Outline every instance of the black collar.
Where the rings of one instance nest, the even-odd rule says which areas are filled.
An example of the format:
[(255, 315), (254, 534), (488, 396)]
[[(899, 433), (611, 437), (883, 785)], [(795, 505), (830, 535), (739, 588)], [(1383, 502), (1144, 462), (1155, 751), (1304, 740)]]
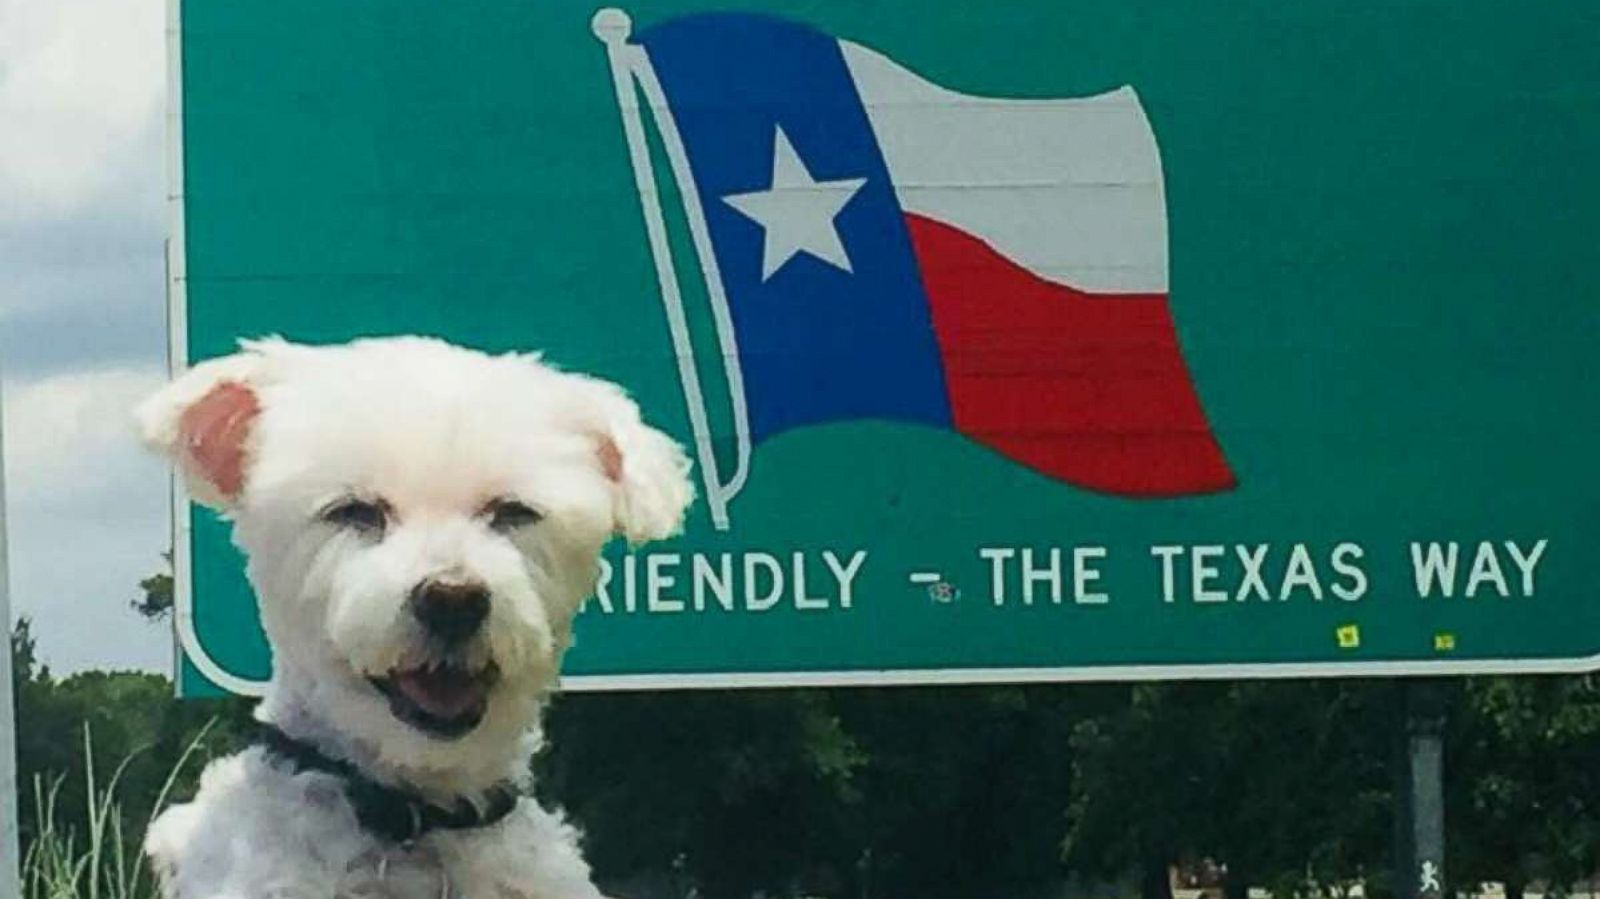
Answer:
[(491, 826), (504, 818), (516, 807), (520, 797), (520, 791), (509, 781), (496, 784), (484, 793), (479, 804), (460, 796), (449, 809), (430, 803), (413, 790), (385, 785), (369, 778), (348, 762), (330, 757), (309, 743), (293, 738), (271, 724), (260, 723), (254, 742), (272, 755), (289, 762), (296, 772), (312, 771), (334, 775), (344, 781), (344, 791), (362, 827), (370, 833), (390, 843), (404, 844), (413, 842), (435, 830), (457, 830)]

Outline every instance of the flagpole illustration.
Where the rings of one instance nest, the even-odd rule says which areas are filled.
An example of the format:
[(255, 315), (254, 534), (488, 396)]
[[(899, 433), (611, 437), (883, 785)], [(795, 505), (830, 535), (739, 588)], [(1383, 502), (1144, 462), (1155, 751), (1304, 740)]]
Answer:
[[(736, 338), (719, 269), (682, 139), (645, 50), (629, 41), (633, 24), (625, 11), (604, 7), (593, 16), (590, 29), (605, 47), (663, 303), (668, 320), (708, 504), (715, 529), (728, 530), (728, 503), (742, 488), (748, 475), (751, 446), (748, 416)], [(649, 105), (682, 199), (689, 228), (707, 290), (726, 379), (736, 438), (734, 472), (724, 481), (718, 465), (687, 317), (668, 238), (665, 214), (649, 149), (636, 86)]]

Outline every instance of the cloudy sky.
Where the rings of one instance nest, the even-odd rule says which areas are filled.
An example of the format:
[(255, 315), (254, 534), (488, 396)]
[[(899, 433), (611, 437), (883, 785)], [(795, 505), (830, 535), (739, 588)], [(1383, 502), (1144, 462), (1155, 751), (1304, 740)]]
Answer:
[(101, 666), (169, 671), (171, 647), (167, 629), (144, 623), (128, 609), (141, 578), (159, 569), (169, 541), (166, 469), (136, 447), (128, 422), (129, 405), (164, 379), (164, 0), (0, 0), (0, 370), (3, 374), (5, 463), (12, 613), (31, 616), (46, 660), (59, 672)]

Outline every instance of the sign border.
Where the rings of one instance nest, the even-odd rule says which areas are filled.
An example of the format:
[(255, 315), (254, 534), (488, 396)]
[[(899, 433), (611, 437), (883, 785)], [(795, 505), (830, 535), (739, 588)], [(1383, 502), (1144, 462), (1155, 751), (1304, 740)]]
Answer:
[[(566, 692), (990, 684), (1120, 682), (1171, 680), (1277, 679), (1324, 677), (1407, 677), (1463, 675), (1574, 674), (1600, 670), (1600, 652), (1590, 656), (1517, 659), (1348, 661), (1109, 665), (1097, 666), (830, 670), (779, 672), (678, 673), (562, 676), (559, 689)], [(167, 0), (167, 238), (166, 242), (169, 374), (174, 377), (188, 368), (188, 342), (182, 75), (182, 0)], [(171, 477), (172, 542), (174, 574), (174, 627), (181, 654), (173, 673), (178, 695), (183, 696), (182, 660), (187, 659), (199, 673), (220, 688), (236, 694), (260, 697), (269, 682), (235, 675), (212, 657), (200, 639), (193, 612), (191, 503), (182, 477)]]
[[(169, 378), (178, 376), (188, 368), (186, 237), (182, 73), (182, 0), (167, 0), (167, 72), (166, 109), (167, 224), (166, 257)], [(174, 605), (173, 624), (181, 652), (175, 661), (173, 677), (178, 696), (183, 697), (183, 662), (186, 658), (197, 670), (217, 687), (236, 694), (260, 697), (267, 682), (248, 679), (231, 673), (211, 657), (200, 640), (193, 616), (191, 506), (185, 482), (173, 472), (170, 477)]]

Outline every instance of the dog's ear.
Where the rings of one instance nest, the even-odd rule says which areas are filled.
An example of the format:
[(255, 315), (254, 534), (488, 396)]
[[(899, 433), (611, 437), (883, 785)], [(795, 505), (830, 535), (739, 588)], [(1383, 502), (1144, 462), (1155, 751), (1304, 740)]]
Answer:
[(614, 486), (613, 520), (616, 532), (633, 544), (666, 538), (678, 533), (695, 492), (689, 478), (690, 463), (681, 446), (668, 435), (642, 422), (638, 406), (618, 387), (604, 381), (585, 379), (595, 389), (592, 395), (599, 413), (600, 432), (596, 435), (596, 462)]
[(262, 407), (258, 392), (263, 356), (249, 344), (241, 353), (198, 363), (139, 405), (134, 414), (141, 437), (148, 446), (171, 459), (185, 477), (193, 499), (219, 510), (235, 506), (244, 488), (253, 454), (253, 430)]

